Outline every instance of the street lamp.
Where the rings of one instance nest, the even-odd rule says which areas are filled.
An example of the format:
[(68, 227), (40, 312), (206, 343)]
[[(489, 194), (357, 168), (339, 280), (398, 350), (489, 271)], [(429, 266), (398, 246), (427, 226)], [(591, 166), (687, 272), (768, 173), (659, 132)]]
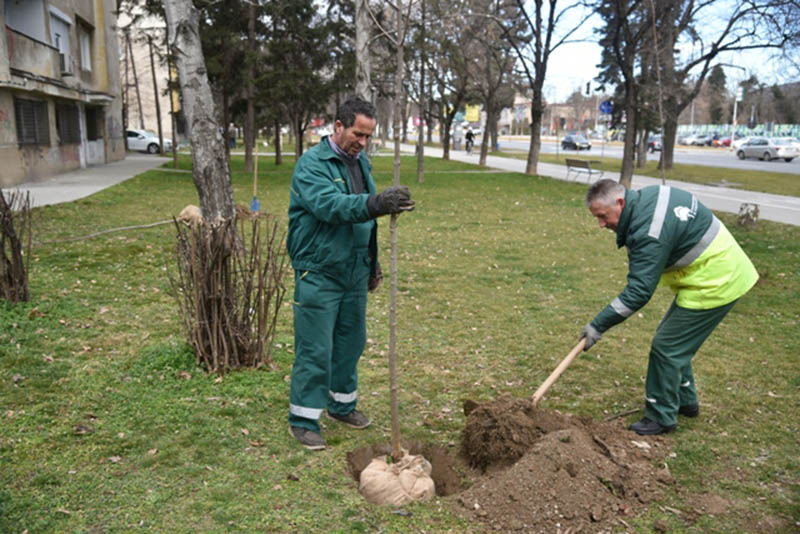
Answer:
[[(734, 107), (732, 121), (731, 142), (730, 146), (733, 151), (733, 142), (734, 142), (737, 124), (737, 115), (738, 101), (743, 99), (743, 91), (741, 86), (737, 84), (735, 93), (734, 98)], [(747, 69), (743, 67), (731, 64), (720, 63), (720, 66), (726, 66), (734, 68), (739, 69), (747, 73)]]

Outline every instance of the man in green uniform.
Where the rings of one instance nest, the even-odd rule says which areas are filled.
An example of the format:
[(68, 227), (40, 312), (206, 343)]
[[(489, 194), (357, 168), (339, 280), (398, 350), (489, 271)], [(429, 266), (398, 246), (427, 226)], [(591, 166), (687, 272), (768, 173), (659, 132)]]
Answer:
[(677, 295), (657, 328), (650, 350), (646, 386), (645, 417), (629, 427), (640, 435), (661, 434), (675, 430), (678, 414), (694, 418), (700, 413), (692, 369), (692, 357), (740, 297), (756, 283), (758, 275), (750, 260), (721, 221), (689, 192), (668, 186), (649, 186), (633, 192), (613, 180), (603, 179), (593, 184), (587, 193), (586, 204), (601, 226), (616, 232), (618, 247), (627, 246), (629, 263), (628, 283), (621, 293), (582, 329), (580, 339), (586, 338), (585, 351), (592, 347), (609, 328), (623, 321), (649, 301), (659, 283), (670, 286)]
[(408, 188), (392, 186), (377, 195), (371, 172), (371, 165), (364, 151), (376, 125), (374, 105), (359, 99), (350, 99), (341, 106), (334, 127), (334, 133), (306, 152), (296, 164), (291, 184), (287, 246), (295, 274), (294, 308), (295, 356), (290, 389), (289, 423), (291, 435), (305, 447), (314, 450), (325, 449), (318, 421), (326, 408), (328, 416), (355, 428), (366, 428), (370, 423), (369, 418), (357, 409), (357, 364), (366, 343), (366, 315), (367, 291), (376, 289), (382, 278), (377, 256), (377, 216), (413, 210), (414, 206)]

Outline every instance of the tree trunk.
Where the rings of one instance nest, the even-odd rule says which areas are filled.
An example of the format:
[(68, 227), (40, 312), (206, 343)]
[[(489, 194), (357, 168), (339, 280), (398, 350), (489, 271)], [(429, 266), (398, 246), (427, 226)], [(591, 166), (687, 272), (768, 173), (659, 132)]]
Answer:
[(294, 122), (295, 142), (295, 152), (296, 162), (302, 156), (304, 148), (304, 130), (302, 126), (302, 117), (297, 117)]
[(153, 82), (154, 97), (157, 121), (157, 125), (160, 147), (160, 153), (163, 157), (165, 153), (160, 108), (159, 96), (155, 66), (154, 55), (152, 44), (152, 37), (148, 35), (147, 39), (148, 41), (149, 52)]
[(534, 96), (531, 101), (531, 126), (529, 152), (526, 167), (526, 174), (533, 175), (537, 174), (538, 161), (541, 144), (541, 127), (544, 112), (541, 99), (541, 92), (534, 92)]
[(636, 115), (636, 95), (631, 87), (626, 93), (626, 126), (622, 164), (619, 182), (627, 188), (631, 188), (633, 171), (635, 146), (636, 137), (635, 133)]
[(250, 3), (248, 11), (248, 56), (246, 59), (247, 70), (246, 95), (247, 102), (246, 107), (246, 118), (244, 130), (245, 158), (245, 169), (248, 173), (253, 171), (253, 148), (256, 142), (255, 121), (255, 109), (254, 105), (255, 93), (254, 80), (255, 76), (254, 67), (256, 48), (255, 32), (256, 10), (255, 3)]
[(132, 70), (137, 98), (138, 109), (139, 113), (140, 129), (144, 130), (145, 128), (139, 84), (134, 57), (133, 54), (129, 31), (127, 31), (126, 36), (127, 44), (129, 52), (130, 62)]
[(224, 126), (222, 129), (222, 133), (224, 148), (229, 167), (230, 169), (230, 145), (231, 133), (229, 128), (230, 118), (229, 93), (223, 90), (221, 96), (222, 100), (221, 104), (222, 110), (222, 123)]
[(282, 138), (280, 120), (275, 118), (274, 129), (275, 127), (275, 165), (282, 165), (282, 149), (281, 144)]
[(637, 159), (636, 167), (640, 169), (645, 168), (647, 161), (647, 147), (648, 131), (645, 129), (638, 129), (637, 151), (636, 155)]
[(177, 68), (187, 123), (190, 127), (190, 137), (192, 149), (193, 177), (204, 217), (212, 223), (221, 219), (230, 219), (235, 217), (233, 190), (219, 126), (216, 122), (215, 106), (208, 80), (199, 34), (198, 13), (190, 0), (165, 0), (164, 6)]
[(659, 163), (659, 169), (668, 170), (672, 168), (672, 163), (674, 160), (674, 148), (676, 140), (678, 124), (677, 123), (677, 114), (674, 118), (672, 115), (665, 114), (665, 117), (662, 134), (662, 140), (661, 157)]
[(178, 169), (178, 159), (177, 154), (178, 150), (177, 137), (177, 124), (176, 115), (177, 111), (175, 108), (173, 95), (177, 88), (172, 77), (173, 71), (173, 61), (169, 46), (169, 33), (168, 28), (165, 34), (165, 43), (167, 51), (168, 84), (169, 90), (170, 111), (172, 134), (172, 150), (173, 168)]
[(425, 4), (425, 0), (421, 1), (421, 46), (420, 69), (419, 94), (419, 102), (418, 117), (419, 123), (418, 127), (417, 154), (417, 179), (418, 183), (424, 183), (424, 151), (425, 145), (424, 141), (425, 115), (424, 111), (425, 97), (425, 64), (426, 60), (425, 51), (425, 23), (426, 19)]
[(356, 67), (355, 92), (358, 97), (368, 102), (372, 102), (371, 73), (371, 69), (370, 50), (369, 45), (371, 24), (369, 11), (368, 0), (355, 0), (355, 24), (356, 28), (355, 35), (355, 47)]
[(445, 115), (444, 119), (441, 121), (440, 130), (440, 135), (443, 148), (443, 160), (450, 160), (450, 130), (454, 117), (453, 115)]
[[(493, 104), (487, 102), (486, 115), (486, 122), (481, 143), (479, 165), (485, 168), (491, 139), (494, 139), (494, 143), (496, 143), (497, 135), (496, 130), (497, 116), (497, 112), (495, 109)], [(495, 125), (494, 131), (490, 131), (492, 123)]]

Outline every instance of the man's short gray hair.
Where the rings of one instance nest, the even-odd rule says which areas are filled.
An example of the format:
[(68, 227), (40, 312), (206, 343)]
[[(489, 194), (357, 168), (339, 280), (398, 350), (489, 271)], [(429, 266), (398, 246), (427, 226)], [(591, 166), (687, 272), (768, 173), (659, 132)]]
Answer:
[(598, 202), (606, 206), (612, 205), (620, 198), (624, 198), (626, 188), (621, 184), (611, 179), (601, 179), (590, 186), (586, 196), (586, 206), (590, 207), (593, 202)]

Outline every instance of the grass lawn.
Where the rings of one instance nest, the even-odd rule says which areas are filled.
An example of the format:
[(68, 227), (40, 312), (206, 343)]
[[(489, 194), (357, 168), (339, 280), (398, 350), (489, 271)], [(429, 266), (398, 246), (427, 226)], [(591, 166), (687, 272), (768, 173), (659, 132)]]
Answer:
[[(735, 184), (736, 188), (746, 190), (793, 196), (800, 196), (800, 181), (796, 174), (764, 171), (756, 171), (676, 163), (673, 168), (665, 173), (666, 179), (706, 185), (725, 183)], [(621, 171), (621, 159), (600, 157), (596, 154), (577, 154), (573, 152), (562, 152), (558, 155), (541, 153), (539, 162), (565, 165), (565, 158), (588, 159), (601, 162), (601, 165), (593, 165), (594, 168), (617, 174)], [(648, 161), (645, 168), (634, 168), (634, 174), (658, 178), (662, 178), (657, 161)], [(491, 153), (492, 155), (527, 160), (527, 151), (502, 151)]]
[[(371, 443), (388, 442), (391, 435), (388, 366), (388, 289), (385, 285), (369, 298), (368, 345), (360, 365), (360, 408), (372, 416), (373, 426), (361, 432), (326, 423), (327, 450), (315, 453), (299, 447), (289, 435), (286, 422), (293, 339), (291, 308), (292, 276), (278, 327), (274, 356), (277, 369), (235, 372), (219, 380), (198, 370), (183, 338), (166, 274), (173, 257), (175, 228), (169, 226), (107, 234), (94, 239), (37, 245), (31, 259), (31, 303), (0, 307), (0, 533), (230, 532), (329, 533), (374, 532), (408, 533), (481, 532), (481, 526), (465, 523), (450, 512), (453, 497), (407, 507), (408, 515), (365, 503), (346, 471), (346, 452)], [(582, 203), (586, 186), (512, 173), (479, 172), (471, 165), (428, 159), (425, 184), (416, 184), (416, 159), (403, 158), (403, 182), (411, 186), (418, 209), (401, 216), (398, 325), (400, 423), (403, 436), (457, 448), (464, 422), (460, 403), (465, 399), (489, 400), (502, 393), (529, 397), (574, 345), (580, 330), (625, 284), (626, 254), (615, 248), (613, 234), (600, 230)], [(640, 517), (626, 519), (633, 532), (651, 532), (655, 520), (665, 521), (670, 533), (796, 532), (800, 518), (800, 452), (799, 442), (800, 369), (797, 340), (800, 333), (800, 228), (763, 221), (750, 232), (736, 226), (733, 216), (721, 215), (762, 274), (760, 282), (732, 311), (694, 359), (702, 412), (698, 419), (681, 419), (679, 429), (668, 437), (674, 453), (667, 462), (679, 485)], [(600, 418), (642, 406), (649, 340), (672, 297), (661, 289), (646, 308), (606, 334), (594, 350), (579, 357), (553, 387), (541, 407)], [(189, 172), (153, 170), (81, 201), (35, 209), (35, 240), (42, 242), (168, 219), (198, 199)], [(285, 222), (292, 160), (280, 167), (260, 161), (258, 194), (262, 207)], [(253, 180), (238, 157), (233, 163), (236, 200), (249, 206)], [(379, 189), (392, 183), (392, 159), (378, 156), (374, 173)], [(383, 269), (389, 271), (388, 220), (380, 220)], [(694, 510), (712, 497), (718, 508), (712, 515)]]

